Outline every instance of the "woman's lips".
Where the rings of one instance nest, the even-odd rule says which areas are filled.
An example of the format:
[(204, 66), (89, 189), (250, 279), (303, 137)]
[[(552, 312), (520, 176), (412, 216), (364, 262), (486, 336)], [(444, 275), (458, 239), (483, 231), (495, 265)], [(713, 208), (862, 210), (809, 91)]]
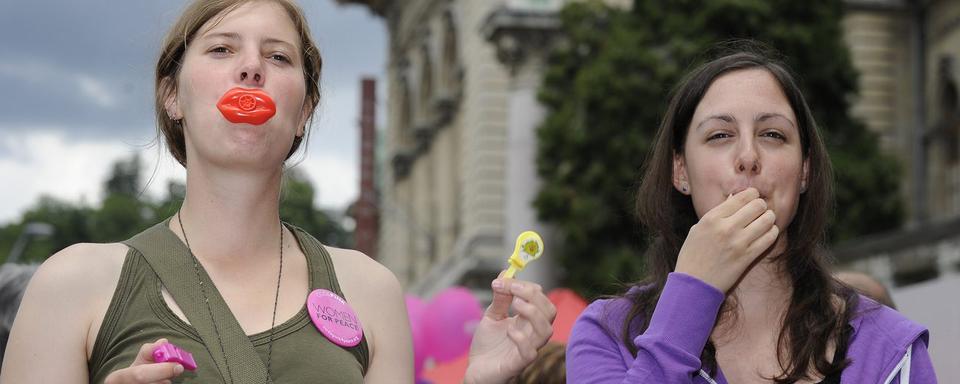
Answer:
[(276, 114), (276, 107), (274, 102), (270, 96), (262, 90), (256, 89), (234, 88), (225, 93), (218, 103), (217, 106), (225, 118), (232, 123), (244, 123), (256, 125), (263, 124)]
[(729, 195), (734, 195), (739, 193), (749, 188), (753, 188), (757, 189), (761, 199), (766, 199), (768, 194), (765, 190), (753, 185), (753, 183), (749, 181), (738, 181), (729, 191), (724, 197), (725, 198)]

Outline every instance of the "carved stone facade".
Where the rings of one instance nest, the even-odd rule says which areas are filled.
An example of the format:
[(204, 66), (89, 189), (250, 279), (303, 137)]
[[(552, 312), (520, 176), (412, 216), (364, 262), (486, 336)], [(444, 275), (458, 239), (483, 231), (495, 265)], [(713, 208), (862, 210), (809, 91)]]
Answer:
[[(517, 235), (524, 230), (535, 229), (545, 237), (547, 253), (558, 244), (549, 227), (538, 221), (531, 203), (540, 185), (535, 170), (535, 130), (545, 114), (535, 97), (541, 79), (543, 60), (558, 27), (557, 12), (567, 0), (492, 0), (486, 1), (431, 0), (387, 1), (338, 0), (342, 3), (360, 3), (385, 19), (389, 30), (388, 105), (381, 201), (380, 261), (389, 267), (414, 292), (426, 295), (453, 284), (483, 287), (504, 267)], [(545, 257), (524, 271), (524, 277), (550, 287), (555, 280), (549, 257)], [(613, 5), (628, 6), (633, 0), (606, 0)]]
[[(414, 290), (426, 294), (451, 284), (482, 285), (501, 268), (517, 234), (524, 229), (537, 229), (547, 235), (548, 249), (562, 239), (552, 238), (550, 228), (537, 221), (530, 203), (539, 184), (534, 167), (534, 131), (544, 114), (535, 97), (543, 69), (543, 56), (552, 42), (557, 23), (556, 12), (567, 0), (411, 0), (400, 2), (381, 0), (338, 0), (343, 3), (361, 3), (385, 19), (389, 30), (388, 109), (381, 203), (380, 259)], [(860, 93), (851, 110), (880, 136), (883, 147), (900, 159), (904, 169), (903, 189), (910, 213), (909, 228), (918, 228), (960, 217), (960, 112), (957, 80), (960, 75), (960, 1), (848, 0), (843, 26), (854, 64), (860, 72)], [(543, 263), (527, 276), (550, 285), (549, 265)], [(607, 0), (611, 3), (628, 8), (632, 0)]]
[(930, 354), (940, 382), (960, 382), (960, 367), (955, 363), (960, 341), (960, 305), (956, 298), (960, 285), (960, 155), (960, 108), (957, 85), (960, 74), (957, 61), (960, 56), (960, 2), (944, 0), (847, 0), (847, 15), (843, 23), (855, 66), (860, 72), (860, 95), (852, 110), (880, 135), (883, 147), (898, 157), (905, 172), (902, 185), (909, 215), (905, 229), (854, 240), (832, 250), (843, 268), (862, 271), (877, 277), (889, 287), (899, 310), (931, 330)]
[[(425, 296), (453, 284), (484, 287), (503, 265), (520, 230), (535, 229), (544, 234), (548, 250), (561, 244), (548, 227), (538, 222), (530, 203), (540, 185), (534, 169), (535, 131), (545, 113), (534, 97), (542, 77), (544, 54), (554, 42), (557, 10), (569, 0), (337, 0), (343, 3), (361, 3), (385, 19), (389, 30), (388, 110), (381, 199), (380, 259), (414, 292)], [(960, 367), (948, 362), (960, 341), (960, 307), (941, 286), (960, 286), (960, 21), (960, 0), (847, 0), (843, 28), (859, 78), (860, 93), (851, 110), (880, 136), (882, 147), (899, 158), (905, 172), (902, 183), (909, 214), (907, 229), (857, 240), (833, 249), (843, 267), (869, 272), (892, 288), (894, 299), (906, 301), (900, 309), (930, 327), (936, 339), (931, 350), (940, 380), (960, 381)], [(554, 278), (548, 256), (523, 273), (524, 277), (551, 286)], [(633, 0), (606, 0), (611, 4), (629, 8)]]
[(842, 264), (871, 273), (896, 289), (944, 276), (960, 274), (960, 268), (950, 244), (960, 241), (960, 150), (960, 103), (957, 86), (960, 70), (954, 63), (960, 55), (960, 1), (849, 0), (844, 26), (854, 65), (860, 73), (860, 95), (851, 109), (873, 130), (879, 134), (884, 148), (898, 157), (905, 172), (902, 185), (910, 216), (905, 229), (855, 240), (836, 248), (835, 253)]
[(847, 0), (847, 15), (844, 21), (845, 32), (855, 66), (860, 73), (860, 95), (853, 107), (853, 113), (880, 135), (882, 146), (899, 158), (904, 170), (902, 189), (908, 209), (910, 227), (946, 221), (960, 216), (960, 103), (957, 86), (960, 70), (955, 62), (960, 54), (960, 2), (943, 0), (910, 1), (902, 0)]

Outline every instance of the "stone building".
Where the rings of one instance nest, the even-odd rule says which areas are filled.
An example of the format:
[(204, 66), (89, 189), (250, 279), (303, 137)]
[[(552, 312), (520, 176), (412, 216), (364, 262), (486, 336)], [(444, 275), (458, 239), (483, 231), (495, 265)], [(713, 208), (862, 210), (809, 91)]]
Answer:
[[(483, 287), (503, 267), (517, 233), (533, 228), (546, 235), (547, 251), (560, 243), (548, 226), (538, 222), (530, 203), (540, 185), (534, 169), (535, 129), (545, 114), (535, 97), (543, 69), (543, 59), (558, 26), (556, 13), (568, 0), (337, 0), (364, 5), (384, 19), (389, 30), (388, 112), (381, 185), (380, 261), (390, 267), (413, 292), (426, 295), (453, 284)], [(851, 110), (879, 135), (883, 149), (897, 157), (903, 166), (902, 189), (908, 212), (904, 229), (855, 240), (832, 249), (842, 268), (866, 271), (890, 286), (903, 311), (931, 328), (935, 338), (931, 349), (941, 381), (960, 381), (960, 367), (948, 362), (960, 341), (960, 304), (944, 305), (960, 287), (960, 55), (960, 0), (847, 0), (843, 28), (859, 78), (860, 92)], [(555, 280), (547, 257), (523, 276), (550, 286)], [(612, 5), (628, 8), (632, 0), (606, 0)]]
[(960, 107), (958, 103), (957, 82), (960, 70), (955, 63), (960, 50), (960, 1), (847, 0), (847, 15), (844, 21), (844, 28), (855, 66), (860, 71), (860, 96), (852, 111), (880, 135), (883, 147), (898, 157), (906, 174), (903, 180), (904, 201), (908, 203), (910, 227), (930, 222), (940, 222), (960, 216), (960, 150)]
[[(960, 241), (960, 166), (960, 100), (958, 96), (957, 81), (960, 71), (954, 63), (960, 54), (960, 1), (847, 0), (848, 12), (843, 24), (855, 66), (860, 73), (860, 94), (851, 111), (880, 135), (883, 148), (898, 157), (904, 171), (902, 189), (909, 214), (904, 230), (855, 240), (837, 247), (835, 253), (841, 261), (859, 269), (867, 270), (893, 286), (903, 286), (933, 278), (942, 273), (956, 273), (956, 267), (948, 267), (959, 261), (948, 252), (933, 252), (920, 250), (938, 248), (936, 244)], [(883, 256), (894, 254), (914, 254), (913, 258)]]
[[(512, 249), (514, 236), (524, 229), (538, 229), (548, 236), (548, 248), (562, 239), (553, 238), (549, 227), (537, 221), (530, 203), (539, 185), (534, 167), (534, 131), (544, 114), (535, 97), (543, 69), (543, 58), (557, 27), (556, 11), (568, 0), (501, 0), (493, 1), (413, 0), (401, 2), (382, 0), (338, 0), (342, 3), (361, 3), (383, 18), (389, 30), (388, 112), (382, 180), (380, 247), (383, 261), (417, 292), (428, 293), (451, 284), (482, 284), (500, 268)], [(843, 26), (855, 67), (860, 71), (860, 93), (851, 110), (880, 136), (883, 148), (898, 157), (904, 169), (902, 189), (908, 209), (907, 230), (940, 233), (960, 216), (960, 102), (957, 86), (960, 48), (960, 2), (941, 0), (847, 0)], [(943, 261), (937, 254), (909, 262), (889, 262), (887, 270), (870, 269), (889, 285), (900, 286), (940, 274)], [(863, 255), (872, 240), (903, 237), (894, 233), (842, 245), (835, 251), (841, 261), (860, 269), (854, 261), (886, 256)], [(530, 277), (549, 284), (552, 280), (545, 261)], [(615, 6), (630, 7), (631, 0), (607, 0)], [(900, 242), (906, 248), (913, 249), (909, 242)]]
[[(536, 100), (545, 55), (559, 24), (555, 14), (566, 1), (554, 0), (467, 1), (423, 0), (398, 2), (341, 0), (340, 3), (362, 3), (385, 20), (389, 30), (388, 106), (384, 148), (387, 160), (382, 173), (381, 198), (380, 261), (393, 270), (412, 291), (426, 295), (450, 285), (485, 286), (505, 265), (518, 233), (532, 228), (544, 235), (547, 252), (557, 241), (549, 227), (538, 221), (531, 203), (540, 185), (535, 170), (535, 129), (545, 113)], [(555, 280), (548, 256), (524, 271), (524, 277), (551, 286)], [(610, 4), (629, 7), (630, 0), (607, 0)]]
[(855, 66), (860, 72), (860, 95), (852, 110), (881, 136), (882, 147), (898, 157), (903, 167), (902, 189), (909, 214), (904, 229), (858, 239), (836, 246), (832, 251), (843, 268), (863, 271), (877, 277), (889, 287), (899, 310), (929, 328), (931, 333), (930, 353), (940, 382), (960, 382), (960, 367), (955, 363), (960, 341), (960, 305), (955, 296), (960, 289), (960, 149), (960, 103), (957, 86), (960, 75), (960, 1), (932, 0), (847, 0), (847, 14), (844, 21), (845, 32)]

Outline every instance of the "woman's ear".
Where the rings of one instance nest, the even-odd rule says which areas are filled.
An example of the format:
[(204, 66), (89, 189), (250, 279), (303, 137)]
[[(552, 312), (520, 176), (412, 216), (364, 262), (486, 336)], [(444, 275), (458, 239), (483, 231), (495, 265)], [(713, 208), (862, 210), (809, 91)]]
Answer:
[(183, 118), (183, 113), (179, 106), (177, 91), (177, 87), (174, 80), (170, 77), (166, 77), (161, 80), (160, 89), (166, 112), (169, 118), (173, 120), (179, 120)]
[(809, 159), (805, 158), (803, 161), (801, 178), (800, 189), (800, 193), (802, 194), (806, 192), (808, 188), (809, 164)]
[(303, 137), (305, 133), (305, 127), (308, 121), (314, 110), (313, 104), (307, 100), (305, 100), (301, 114), (301, 118), (298, 125), (298, 129), (296, 135), (298, 137)]
[(673, 159), (673, 166), (672, 179), (674, 187), (680, 192), (686, 195), (690, 195), (690, 186), (684, 158), (682, 154), (674, 152)]

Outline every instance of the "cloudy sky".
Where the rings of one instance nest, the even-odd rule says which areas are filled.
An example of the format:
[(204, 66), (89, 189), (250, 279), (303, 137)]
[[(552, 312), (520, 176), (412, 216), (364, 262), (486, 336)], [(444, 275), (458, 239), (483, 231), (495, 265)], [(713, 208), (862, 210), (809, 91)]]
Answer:
[[(145, 175), (157, 172), (147, 192), (160, 197), (169, 179), (184, 179), (182, 168), (164, 152), (160, 154), (154, 142), (153, 99), (153, 67), (163, 35), (186, 4), (186, 0), (142, 1), (92, 0), (42, 0), (22, 1), (0, 0), (0, 118), (0, 225), (15, 220), (42, 194), (96, 205), (101, 197), (101, 187), (112, 162), (139, 152), (143, 155)], [(379, 116), (382, 123), (386, 52), (386, 32), (382, 21), (360, 6), (338, 6), (334, 0), (301, 1), (324, 59), (322, 86), (323, 101), (314, 122), (309, 151), (298, 167), (304, 170), (318, 189), (317, 205), (340, 209), (355, 199), (358, 188), (358, 140), (359, 82), (363, 75), (378, 78), (380, 102)]]

